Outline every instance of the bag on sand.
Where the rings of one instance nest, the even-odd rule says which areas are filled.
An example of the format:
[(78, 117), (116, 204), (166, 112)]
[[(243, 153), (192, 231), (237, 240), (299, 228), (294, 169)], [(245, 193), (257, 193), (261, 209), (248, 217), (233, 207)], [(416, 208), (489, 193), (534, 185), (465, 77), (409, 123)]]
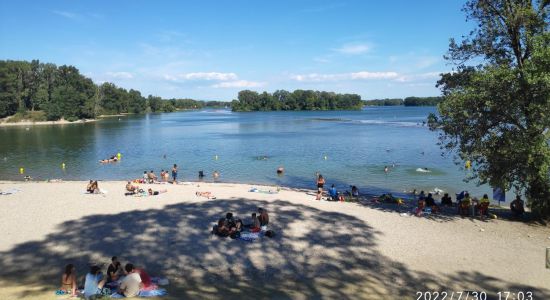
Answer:
[(269, 230), (265, 232), (265, 236), (270, 237), (268, 238), (273, 238), (275, 235), (274, 231), (270, 230)]

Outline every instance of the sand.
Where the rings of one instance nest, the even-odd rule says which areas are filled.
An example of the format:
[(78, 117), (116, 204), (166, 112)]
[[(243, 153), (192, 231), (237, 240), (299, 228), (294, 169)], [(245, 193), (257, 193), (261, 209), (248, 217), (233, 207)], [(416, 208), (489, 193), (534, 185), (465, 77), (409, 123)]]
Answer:
[[(0, 226), (2, 233), (0, 240), (0, 299), (59, 299), (55, 295), (63, 265), (75, 262), (80, 279), (85, 274), (88, 263), (105, 263), (105, 270), (111, 255), (118, 255), (123, 263), (130, 261), (145, 268), (154, 275), (166, 276), (170, 281), (168, 299), (274, 298), (283, 299), (417, 299), (417, 291), (484, 291), (493, 300), (499, 291), (532, 291), (535, 299), (550, 299), (550, 269), (545, 269), (545, 251), (550, 245), (550, 230), (547, 226), (500, 219), (483, 221), (476, 218), (461, 218), (453, 214), (419, 218), (403, 214), (410, 209), (389, 205), (378, 205), (366, 200), (355, 203), (316, 201), (313, 191), (284, 189), (277, 194), (249, 193), (250, 185), (215, 183), (191, 183), (184, 185), (143, 185), (157, 190), (168, 189), (167, 193), (151, 197), (124, 196), (124, 182), (100, 182), (100, 187), (107, 191), (106, 195), (84, 195), (85, 182), (42, 183), (0, 182), (0, 190), (21, 189), (18, 193), (0, 197)], [(229, 210), (246, 221), (259, 206), (270, 211), (271, 227), (277, 236), (253, 242), (218, 238), (209, 234), (215, 221)], [(210, 191), (217, 199), (208, 199), (194, 195), (198, 191)], [(254, 186), (264, 190), (276, 188)]]
[(14, 123), (7, 122), (7, 118), (4, 119), (0, 119), (0, 127), (22, 126), (46, 125), (56, 125), (77, 124), (81, 124), (85, 123), (94, 122), (97, 120), (95, 119), (87, 119), (79, 120), (71, 122), (63, 119), (55, 121), (38, 121), (36, 122), (32, 121), (28, 121), (12, 122)]

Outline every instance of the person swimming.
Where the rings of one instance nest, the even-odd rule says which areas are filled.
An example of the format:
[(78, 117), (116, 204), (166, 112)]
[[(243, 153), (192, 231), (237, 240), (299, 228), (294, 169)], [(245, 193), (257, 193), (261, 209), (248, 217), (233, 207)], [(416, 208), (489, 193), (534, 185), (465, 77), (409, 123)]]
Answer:
[(276, 171), (279, 175), (284, 173), (284, 167), (280, 166), (281, 167), (278, 167)]

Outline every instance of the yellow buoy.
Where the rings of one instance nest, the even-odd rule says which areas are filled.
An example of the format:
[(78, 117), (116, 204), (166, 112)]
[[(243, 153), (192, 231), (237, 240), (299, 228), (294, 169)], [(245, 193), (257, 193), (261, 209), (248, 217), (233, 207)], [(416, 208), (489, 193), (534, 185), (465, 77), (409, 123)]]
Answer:
[(61, 164), (61, 168), (64, 169), (65, 169), (66, 165), (64, 162)]
[(117, 153), (117, 157), (119, 161), (121, 158), (121, 153), (119, 153), (121, 152)]
[(24, 174), (24, 168), (21, 167), (19, 170), (20, 174)]

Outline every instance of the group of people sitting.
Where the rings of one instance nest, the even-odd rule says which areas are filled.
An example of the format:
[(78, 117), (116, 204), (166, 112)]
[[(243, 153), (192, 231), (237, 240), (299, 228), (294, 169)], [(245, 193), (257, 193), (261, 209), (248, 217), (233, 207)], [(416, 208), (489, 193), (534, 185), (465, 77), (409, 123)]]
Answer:
[[(332, 184), (328, 191), (327, 200), (332, 201), (341, 201), (341, 202), (345, 201), (344, 194), (352, 198), (359, 198), (359, 190), (355, 185), (351, 185), (350, 188), (351, 190), (344, 193), (338, 192), (334, 184)], [(316, 200), (321, 200), (323, 196), (324, 191), (323, 190), (325, 183), (326, 183), (324, 178), (321, 174), (317, 173), (317, 177), (316, 181), (317, 187), (317, 193)]]
[(258, 213), (252, 213), (250, 223), (244, 224), (242, 220), (238, 218), (235, 218), (231, 212), (226, 213), (225, 218), (220, 218), (217, 223), (217, 224), (213, 226), (212, 233), (216, 235), (221, 237), (225, 237), (238, 238), (243, 230), (247, 229), (251, 232), (255, 232), (266, 231), (269, 223), (269, 216), (266, 210), (262, 208), (258, 208)]
[[(156, 287), (152, 282), (151, 277), (147, 274), (143, 268), (136, 268), (132, 263), (127, 263), (123, 268), (116, 256), (113, 256), (105, 276), (103, 274), (100, 267), (95, 265), (90, 267), (89, 271), (85, 277), (83, 295), (86, 299), (95, 299), (115, 292), (126, 297), (137, 297), (141, 289), (152, 289)], [(73, 296), (78, 296), (78, 282), (76, 269), (73, 264), (67, 264), (62, 275), (60, 291)]]

